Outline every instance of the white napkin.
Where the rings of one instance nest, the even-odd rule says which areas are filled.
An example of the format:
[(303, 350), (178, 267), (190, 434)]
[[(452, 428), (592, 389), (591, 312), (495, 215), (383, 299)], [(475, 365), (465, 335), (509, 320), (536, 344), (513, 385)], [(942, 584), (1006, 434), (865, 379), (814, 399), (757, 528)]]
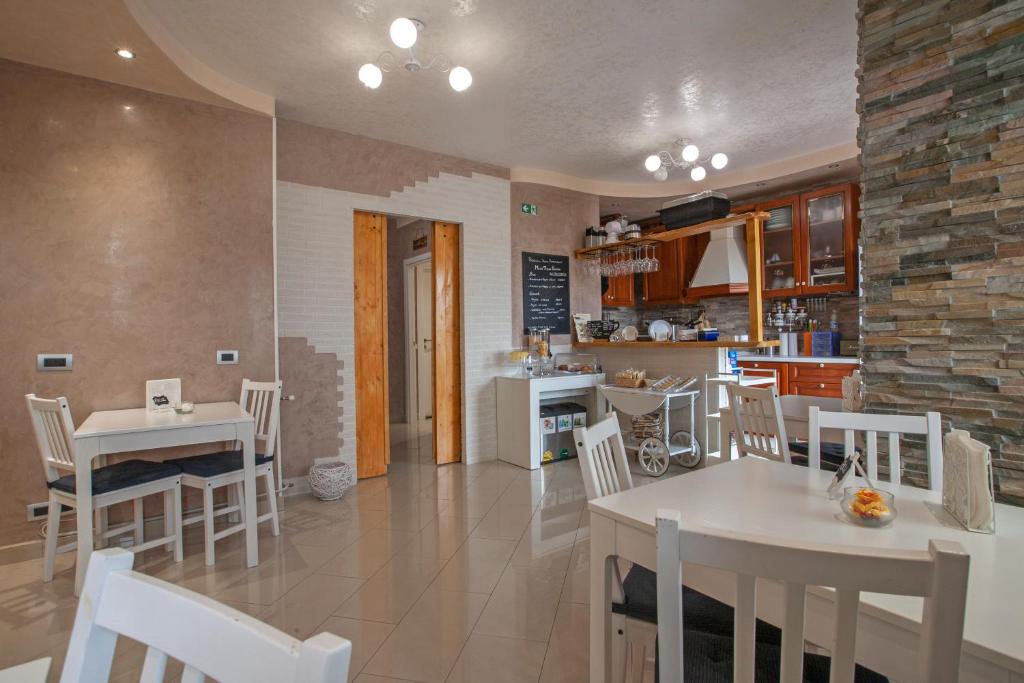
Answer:
[(994, 533), (994, 503), (990, 451), (987, 445), (971, 438), (968, 432), (963, 430), (952, 430), (944, 437), (943, 454), (943, 506), (969, 530), (987, 533)]

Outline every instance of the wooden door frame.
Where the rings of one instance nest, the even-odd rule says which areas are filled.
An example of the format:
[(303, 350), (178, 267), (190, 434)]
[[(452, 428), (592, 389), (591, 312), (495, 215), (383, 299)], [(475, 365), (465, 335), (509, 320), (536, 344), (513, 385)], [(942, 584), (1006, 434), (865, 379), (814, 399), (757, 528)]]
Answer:
[[(465, 446), (464, 437), (463, 330), (463, 313), (464, 291), (462, 283), (463, 225), (454, 222), (434, 221), (431, 253), (434, 285), (433, 357), (434, 361), (432, 427), (435, 464), (445, 464), (463, 461)], [(454, 304), (450, 309), (439, 302), (442, 296)], [(450, 399), (444, 402), (438, 398), (446, 396)]]
[(432, 260), (432, 253), (428, 252), (403, 260), (403, 280), (405, 311), (405, 337), (406, 409), (407, 423), (418, 422), (418, 405), (416, 388), (418, 387), (418, 374), (415, 370), (414, 355), (409, 352), (412, 347), (412, 335), (415, 324), (415, 298), (410, 291), (410, 271), (414, 271), (417, 264)]
[(353, 295), (354, 369), (356, 460), (357, 475), (359, 479), (385, 475), (390, 461), (390, 444), (388, 382), (387, 251), (387, 217), (384, 213), (355, 210), (353, 214)]

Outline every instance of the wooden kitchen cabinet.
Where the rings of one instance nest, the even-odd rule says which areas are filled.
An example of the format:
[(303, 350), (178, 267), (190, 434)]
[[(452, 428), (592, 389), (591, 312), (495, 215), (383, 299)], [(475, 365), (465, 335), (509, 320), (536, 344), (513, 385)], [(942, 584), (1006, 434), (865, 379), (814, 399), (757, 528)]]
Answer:
[[(689, 297), (687, 291), (709, 240), (710, 234), (704, 234), (660, 244), (655, 247), (655, 255), (659, 260), (659, 271), (642, 274), (642, 303), (646, 306), (657, 306), (669, 304), (698, 303), (698, 299)], [(659, 232), (664, 230), (664, 226), (658, 226), (650, 232)]]
[(762, 371), (766, 374), (772, 370), (776, 371), (778, 391), (781, 396), (787, 394), (842, 398), (842, 379), (850, 374), (860, 366), (855, 363), (830, 363), (810, 361), (793, 362), (751, 361), (738, 361), (738, 367), (746, 368), (751, 372)]
[(757, 204), (756, 209), (772, 214), (764, 223), (761, 234), (764, 272), (763, 291), (766, 297), (786, 297), (816, 295), (836, 292), (857, 291), (858, 271), (856, 245), (859, 231), (858, 206), (859, 187), (855, 184), (847, 183)]
[(610, 307), (631, 307), (635, 305), (636, 299), (634, 285), (634, 275), (630, 274), (607, 278), (608, 282), (608, 287), (602, 297), (602, 305)]
[(789, 371), (788, 364), (783, 362), (743, 361), (738, 363), (739, 367), (747, 369), (747, 375), (758, 375), (771, 376), (773, 371), (775, 375), (777, 388), (779, 395), (784, 395), (789, 394)]

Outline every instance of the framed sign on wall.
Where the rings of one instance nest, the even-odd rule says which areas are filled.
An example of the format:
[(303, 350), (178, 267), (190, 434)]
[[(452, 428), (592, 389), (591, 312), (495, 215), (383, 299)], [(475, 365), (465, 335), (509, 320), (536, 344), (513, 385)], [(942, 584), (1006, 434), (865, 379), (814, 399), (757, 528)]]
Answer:
[(569, 334), (571, 327), (569, 267), (569, 256), (523, 252), (522, 257), (524, 327), (547, 327), (552, 334)]

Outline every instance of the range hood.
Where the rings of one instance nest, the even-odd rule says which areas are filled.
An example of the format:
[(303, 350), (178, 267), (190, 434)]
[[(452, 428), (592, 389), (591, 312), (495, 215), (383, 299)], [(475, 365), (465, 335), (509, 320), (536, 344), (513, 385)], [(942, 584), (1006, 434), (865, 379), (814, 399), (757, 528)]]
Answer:
[(747, 256), (744, 225), (711, 231), (708, 245), (687, 290), (687, 297), (706, 297), (748, 293), (748, 279)]

